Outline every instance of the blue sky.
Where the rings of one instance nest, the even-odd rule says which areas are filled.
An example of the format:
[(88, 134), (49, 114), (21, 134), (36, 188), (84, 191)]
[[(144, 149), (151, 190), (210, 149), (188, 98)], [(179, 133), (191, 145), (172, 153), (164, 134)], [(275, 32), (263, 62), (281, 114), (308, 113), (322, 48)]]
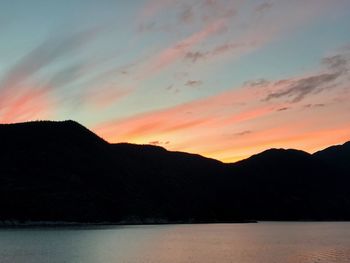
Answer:
[(349, 93), (348, 63), (350, 48), (350, 2), (345, 0), (268, 1), (212, 0), (159, 0), (127, 1), (106, 0), (44, 1), (5, 1), (0, 1), (0, 122), (7, 123), (46, 119), (60, 120), (73, 119), (83, 124), (111, 142), (125, 141), (160, 145), (172, 150), (190, 151), (227, 161), (237, 160), (269, 147), (291, 147), (303, 149), (311, 152), (328, 145), (350, 139), (349, 108), (346, 103)]

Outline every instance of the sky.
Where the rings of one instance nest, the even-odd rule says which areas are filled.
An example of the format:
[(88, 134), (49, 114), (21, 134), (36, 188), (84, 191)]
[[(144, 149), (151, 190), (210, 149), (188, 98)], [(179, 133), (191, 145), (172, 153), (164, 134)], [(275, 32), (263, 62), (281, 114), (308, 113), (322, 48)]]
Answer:
[(12, 123), (39, 120), (74, 120), (84, 125), (111, 143), (124, 142), (159, 145), (169, 150), (195, 153), (227, 162), (233, 162), (270, 148), (297, 148), (311, 153), (331, 145), (350, 141), (350, 0), (135, 0), (131, 1), (117, 0), (33, 0), (29, 1), (11, 0), (0, 0), (0, 123)]

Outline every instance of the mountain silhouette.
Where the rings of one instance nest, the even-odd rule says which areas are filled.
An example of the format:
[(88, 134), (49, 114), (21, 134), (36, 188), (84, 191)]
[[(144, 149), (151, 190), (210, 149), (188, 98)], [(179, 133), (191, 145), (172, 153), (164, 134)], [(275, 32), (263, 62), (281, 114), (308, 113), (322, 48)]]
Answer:
[(348, 142), (342, 145), (332, 146), (321, 151), (315, 152), (314, 157), (321, 161), (326, 163), (331, 167), (336, 170), (337, 174), (341, 173), (345, 176), (350, 175), (350, 167), (349, 163), (350, 149), (350, 142)]
[(83, 126), (73, 121), (54, 122), (50, 120), (24, 123), (0, 125), (0, 221), (48, 221), (134, 223), (202, 222), (227, 222), (257, 220), (350, 220), (349, 166), (350, 150), (350, 142), (311, 154), (299, 150), (271, 149), (236, 163), (228, 164), (198, 155), (181, 152), (172, 152), (157, 146), (127, 144), (129, 143), (110, 144)]

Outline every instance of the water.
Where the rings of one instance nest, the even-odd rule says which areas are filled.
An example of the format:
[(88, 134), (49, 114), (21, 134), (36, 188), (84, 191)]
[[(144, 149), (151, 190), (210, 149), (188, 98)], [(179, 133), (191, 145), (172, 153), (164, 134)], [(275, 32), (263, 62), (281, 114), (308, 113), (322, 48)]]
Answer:
[(185, 262), (204, 263), (214, 262), (253, 263), (343, 263), (350, 262), (350, 223), (265, 223), (255, 224), (216, 224), (182, 225), (137, 226), (53, 229), (53, 228), (13, 229), (0, 229), (0, 263), (40, 263), (45, 262), (56, 263), (75, 263), (79, 262), (90, 263), (181, 263)]

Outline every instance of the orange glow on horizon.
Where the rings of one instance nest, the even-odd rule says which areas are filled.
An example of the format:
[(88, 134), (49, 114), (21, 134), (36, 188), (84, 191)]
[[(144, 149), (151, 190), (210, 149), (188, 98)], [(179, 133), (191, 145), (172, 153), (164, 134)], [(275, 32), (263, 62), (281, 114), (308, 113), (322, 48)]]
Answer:
[[(232, 162), (237, 161), (271, 148), (293, 148), (306, 151), (311, 153), (334, 144), (340, 144), (350, 139), (350, 124), (344, 123), (344, 119), (348, 118), (348, 110), (345, 104), (330, 103), (325, 112), (322, 108), (307, 108), (303, 105), (308, 102), (294, 103), (267, 102), (263, 100), (267, 93), (260, 92), (261, 87), (249, 87), (237, 89), (214, 96), (169, 108), (142, 114), (128, 118), (109, 122), (96, 126), (93, 130), (107, 140), (111, 142), (127, 142), (141, 144), (149, 144), (153, 142), (170, 150), (190, 152), (199, 154), (226, 162)], [(249, 105), (239, 103), (249, 98), (251, 101)], [(284, 86), (273, 85), (274, 90), (283, 89)], [(325, 94), (316, 94), (320, 99), (324, 100)], [(337, 111), (337, 118), (333, 117)]]

